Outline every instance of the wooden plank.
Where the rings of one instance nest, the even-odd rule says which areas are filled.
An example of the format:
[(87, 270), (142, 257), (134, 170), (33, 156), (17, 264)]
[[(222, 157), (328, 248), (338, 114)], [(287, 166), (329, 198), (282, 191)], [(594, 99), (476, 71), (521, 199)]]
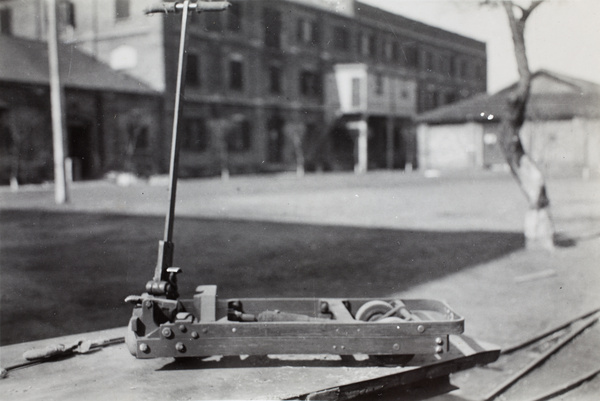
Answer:
[[(333, 354), (342, 355), (365, 354), (380, 355), (389, 354), (402, 355), (419, 353), (420, 354), (435, 354), (437, 345), (436, 338), (428, 337), (383, 337), (376, 340), (369, 338), (345, 337), (333, 337), (317, 339), (308, 337), (276, 337), (268, 336), (266, 337), (257, 337), (221, 338), (215, 337), (196, 340), (191, 339), (153, 340), (142, 340), (138, 342), (147, 345), (146, 352), (138, 352), (138, 357), (142, 358), (196, 355), (257, 355), (280, 354)], [(444, 347), (439, 353), (443, 353)]]
[[(451, 354), (447, 355), (436, 362), (430, 362), (422, 361), (421, 365), (412, 369), (407, 369), (387, 375), (375, 378), (324, 389), (288, 398), (290, 400), (328, 400), (335, 401), (348, 400), (358, 397), (362, 399), (369, 395), (393, 390), (394, 399), (419, 399), (426, 399), (455, 389), (455, 387), (445, 385), (449, 375), (458, 371), (468, 369), (478, 365), (485, 364), (495, 361), (501, 352), (497, 347), (480, 343), (465, 336), (451, 336), (451, 344), (461, 343), (461, 349), (469, 349), (469, 355), (463, 355), (456, 347)], [(420, 393), (422, 389), (427, 389), (427, 393)]]
[[(159, 358), (147, 360), (137, 359), (130, 355), (125, 345), (121, 344), (104, 348), (96, 352), (16, 370), (10, 371), (8, 378), (0, 380), (0, 393), (8, 399), (31, 400), (62, 399), (85, 399), (91, 401), (113, 399), (175, 400), (180, 399), (210, 400), (227, 399), (283, 399), (316, 392), (321, 389), (341, 387), (405, 372), (413, 372), (418, 366), (429, 366), (427, 372), (432, 375), (444, 374), (450, 370), (457, 369), (470, 361), (461, 361), (461, 354), (456, 349), (438, 359), (429, 356), (415, 357), (411, 366), (403, 367), (378, 366), (371, 361), (351, 361), (331, 356), (296, 356), (292, 358), (280, 357), (231, 357), (200, 359), (196, 358)], [(33, 347), (43, 348), (51, 344), (64, 343), (88, 339), (93, 340), (123, 336), (126, 332), (125, 327), (106, 331), (82, 334), (2, 347), (0, 351), (3, 367), (22, 361), (23, 352)], [(473, 361), (484, 363), (492, 351), (485, 350), (469, 357)], [(421, 377), (421, 373), (409, 373), (403, 377), (401, 383), (410, 382), (410, 378)], [(451, 367), (445, 368), (438, 364), (452, 360)]]
[[(254, 337), (265, 336), (330, 337), (337, 336), (351, 336), (375, 338), (380, 337), (407, 336), (432, 336), (462, 333), (462, 326), (452, 322), (434, 323), (424, 321), (412, 322), (412, 321), (392, 323), (362, 322), (347, 323), (332, 321), (304, 322), (293, 321), (289, 322), (224, 322), (187, 324), (185, 337), (188, 337), (191, 331), (196, 331), (203, 337), (231, 337), (250, 336)], [(169, 326), (179, 326), (179, 324), (173, 324)]]

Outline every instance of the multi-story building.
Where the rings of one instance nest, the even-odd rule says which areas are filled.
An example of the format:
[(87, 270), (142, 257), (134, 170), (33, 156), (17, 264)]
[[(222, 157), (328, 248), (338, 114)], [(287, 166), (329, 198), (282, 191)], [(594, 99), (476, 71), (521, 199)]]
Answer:
[[(182, 140), (181, 169), (184, 174), (196, 175), (218, 170), (225, 159), (232, 170), (286, 169), (295, 165), (298, 158), (309, 168), (341, 169), (402, 168), (408, 163), (416, 164), (416, 145), (413, 120), (417, 113), (486, 91), (486, 48), (484, 43), (399, 16), (353, 0), (336, 1), (320, 0), (231, 0), (232, 6), (225, 12), (193, 15), (189, 28), (184, 119), (185, 127)], [(165, 149), (170, 141), (168, 118), (172, 114), (176, 67), (175, 63), (180, 30), (180, 14), (145, 16), (144, 9), (154, 3), (144, 0), (58, 0), (62, 18), (62, 38), (117, 70), (126, 72), (164, 95)], [(43, 1), (0, 0), (1, 27), (2, 32), (45, 40)]]

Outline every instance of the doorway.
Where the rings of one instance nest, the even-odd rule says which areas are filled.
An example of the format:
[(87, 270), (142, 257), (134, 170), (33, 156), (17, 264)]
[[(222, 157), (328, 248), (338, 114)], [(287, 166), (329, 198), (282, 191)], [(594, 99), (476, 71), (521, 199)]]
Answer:
[(268, 142), (268, 162), (273, 163), (281, 163), (283, 160), (283, 154), (285, 141), (283, 129), (284, 124), (284, 120), (279, 116), (275, 116), (270, 118), (267, 124)]
[(92, 135), (92, 126), (88, 123), (77, 123), (68, 125), (68, 156), (72, 161), (72, 177), (75, 181), (91, 179), (95, 177), (94, 154)]

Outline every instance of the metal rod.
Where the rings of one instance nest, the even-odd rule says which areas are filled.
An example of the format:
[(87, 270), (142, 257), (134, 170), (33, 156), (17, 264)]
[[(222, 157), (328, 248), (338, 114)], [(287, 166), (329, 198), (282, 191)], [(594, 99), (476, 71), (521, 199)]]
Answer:
[(170, 162), (169, 181), (169, 207), (166, 215), (163, 241), (159, 245), (159, 255), (154, 277), (154, 282), (159, 282), (166, 279), (167, 274), (166, 269), (173, 264), (173, 233), (178, 176), (179, 154), (179, 132), (183, 126), (182, 122), (183, 120), (181, 115), (183, 110), (184, 98), (186, 62), (185, 51), (187, 36), (188, 11), (190, 0), (185, 0), (182, 5), (182, 13), (180, 39), (177, 64), (177, 73), (173, 123), (172, 132)]
[(189, 0), (184, 0), (183, 5), (182, 17), (178, 60), (178, 64), (174, 112), (172, 135), (169, 182), (169, 209), (166, 217), (164, 239), (167, 242), (172, 242), (174, 213), (175, 209), (178, 172), (179, 148), (179, 141), (178, 133), (183, 124), (181, 116), (183, 108), (184, 98), (184, 85), (186, 66), (185, 50), (187, 35), (187, 25)]

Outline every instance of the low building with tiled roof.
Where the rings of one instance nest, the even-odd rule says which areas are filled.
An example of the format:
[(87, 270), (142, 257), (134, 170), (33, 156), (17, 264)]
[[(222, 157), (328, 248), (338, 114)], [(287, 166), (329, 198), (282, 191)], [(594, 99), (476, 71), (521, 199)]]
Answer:
[[(526, 122), (520, 134), (525, 147), (543, 170), (550, 174), (581, 172), (586, 175), (600, 172), (600, 85), (587, 81), (544, 70), (533, 73), (531, 93), (526, 112)], [(504, 165), (497, 138), (500, 120), (506, 115), (508, 99), (514, 84), (492, 95), (483, 94), (421, 114), (417, 117), (419, 166), (426, 169), (490, 168)]]
[[(160, 94), (146, 84), (126, 74), (113, 70), (109, 66), (78, 50), (75, 45), (60, 44), (59, 49), (59, 59), (62, 83), (64, 87), (72, 89), (97, 90), (150, 95)], [(9, 36), (0, 35), (0, 51), (5, 57), (0, 58), (0, 80), (4, 82), (49, 85), (48, 43)]]
[[(64, 111), (66, 115), (66, 154), (73, 166), (73, 179), (98, 177), (111, 170), (133, 169), (151, 172), (160, 166), (154, 159), (159, 147), (161, 98), (159, 93), (146, 84), (128, 75), (113, 70), (108, 66), (81, 52), (73, 45), (60, 45), (59, 52), (61, 82), (65, 93)], [(32, 182), (52, 179), (53, 173), (48, 51), (46, 43), (8, 36), (0, 35), (0, 148), (0, 181), (5, 184), (12, 176), (22, 182)]]

